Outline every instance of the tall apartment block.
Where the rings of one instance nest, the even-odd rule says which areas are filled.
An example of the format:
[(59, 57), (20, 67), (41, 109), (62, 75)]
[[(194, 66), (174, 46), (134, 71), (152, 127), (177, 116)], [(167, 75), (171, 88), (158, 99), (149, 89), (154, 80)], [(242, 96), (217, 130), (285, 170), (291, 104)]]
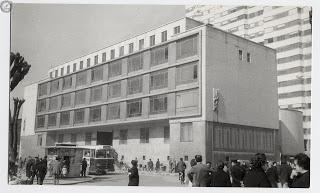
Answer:
[(310, 152), (311, 104), (311, 46), (312, 42), (311, 31), (311, 27), (309, 19), (309, 13), (311, 7), (253, 6), (224, 6), (196, 5), (186, 7), (186, 15), (192, 18), (205, 23), (209, 23), (216, 27), (266, 46), (273, 48), (277, 51), (278, 96), (279, 98), (278, 102), (281, 109), (295, 109), (303, 112), (303, 126), (305, 151)]
[[(159, 158), (161, 163), (168, 163), (168, 160), (182, 158), (188, 162), (197, 154), (203, 155), (204, 160), (249, 159), (255, 152), (264, 152), (270, 157), (274, 157), (277, 149), (276, 134), (279, 127), (276, 57), (275, 50), (186, 17), (164, 25), (95, 52), (49, 69), (47, 79), (26, 87), (24, 95), (26, 100), (23, 110), (22, 119), (21, 156), (44, 154), (44, 147), (60, 143), (69, 143), (83, 146), (98, 145), (111, 145), (126, 163), (137, 158), (141, 164), (150, 159), (155, 160)], [(215, 111), (213, 109), (213, 96), (219, 96), (219, 102)]]

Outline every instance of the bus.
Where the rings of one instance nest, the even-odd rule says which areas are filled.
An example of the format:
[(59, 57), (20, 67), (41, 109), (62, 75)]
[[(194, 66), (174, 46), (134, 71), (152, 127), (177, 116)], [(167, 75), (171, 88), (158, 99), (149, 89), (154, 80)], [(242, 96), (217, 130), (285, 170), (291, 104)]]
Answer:
[(94, 146), (84, 146), (83, 149), (83, 158), (86, 158), (88, 165), (88, 169), (87, 169), (89, 174), (106, 174), (107, 172), (114, 171), (114, 163), (118, 156), (114, 149), (109, 145), (98, 145)]

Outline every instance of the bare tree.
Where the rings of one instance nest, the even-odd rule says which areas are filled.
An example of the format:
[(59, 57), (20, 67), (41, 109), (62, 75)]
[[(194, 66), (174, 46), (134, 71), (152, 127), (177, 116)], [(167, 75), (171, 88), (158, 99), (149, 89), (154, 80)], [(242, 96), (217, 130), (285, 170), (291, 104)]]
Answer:
[[(15, 165), (17, 157), (17, 153), (18, 133), (18, 119), (20, 110), (22, 105), (25, 101), (24, 99), (14, 98), (13, 97), (14, 105), (13, 114), (11, 113), (11, 109), (9, 109), (9, 174), (13, 174), (14, 175), (16, 174), (16, 170)], [(28, 72), (31, 66), (32, 65), (29, 65), (19, 53), (13, 54), (15, 53), (11, 53), (10, 56), (10, 93), (24, 78), (24, 77)]]

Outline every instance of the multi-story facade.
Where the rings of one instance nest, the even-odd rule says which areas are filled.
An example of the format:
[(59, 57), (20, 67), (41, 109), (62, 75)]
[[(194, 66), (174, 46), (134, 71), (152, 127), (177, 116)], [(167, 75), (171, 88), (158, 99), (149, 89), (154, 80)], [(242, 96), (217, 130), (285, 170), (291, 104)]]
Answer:
[[(142, 163), (150, 159), (155, 160), (159, 158), (162, 163), (166, 163), (170, 158), (177, 159), (181, 157), (187, 162), (197, 154), (202, 154), (205, 160), (224, 160), (229, 158), (248, 159), (256, 152), (265, 152), (268, 156), (273, 157), (277, 148), (276, 141), (276, 133), (279, 126), (277, 98), (276, 61), (275, 50), (204, 24), (188, 18), (183, 18), (98, 51), (50, 69), (48, 79), (25, 88), (25, 97), (28, 101), (24, 106), (22, 118), (26, 127), (22, 132), (22, 154), (26, 155), (41, 151), (38, 146), (51, 146), (57, 143), (71, 143), (81, 145), (112, 145), (120, 157), (127, 163), (136, 158)], [(218, 93), (219, 99), (217, 111), (213, 111), (213, 93)], [(31, 139), (38, 141), (37, 145), (28, 148)]]
[(311, 104), (311, 43), (312, 45), (311, 28), (309, 14), (311, 7), (271, 6), (224, 6), (196, 5), (186, 7), (186, 15), (192, 18), (205, 23), (209, 23), (216, 27), (269, 47), (274, 48), (277, 52), (277, 62), (279, 106), (282, 109), (293, 109), (302, 111), (303, 115), (303, 126), (305, 151), (310, 152)]

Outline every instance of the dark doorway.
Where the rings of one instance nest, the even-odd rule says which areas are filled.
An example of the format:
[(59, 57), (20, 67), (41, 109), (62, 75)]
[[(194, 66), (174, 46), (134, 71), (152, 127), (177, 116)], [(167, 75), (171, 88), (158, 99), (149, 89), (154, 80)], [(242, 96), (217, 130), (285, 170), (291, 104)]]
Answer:
[(97, 145), (112, 145), (113, 137), (113, 133), (111, 132), (97, 132)]

